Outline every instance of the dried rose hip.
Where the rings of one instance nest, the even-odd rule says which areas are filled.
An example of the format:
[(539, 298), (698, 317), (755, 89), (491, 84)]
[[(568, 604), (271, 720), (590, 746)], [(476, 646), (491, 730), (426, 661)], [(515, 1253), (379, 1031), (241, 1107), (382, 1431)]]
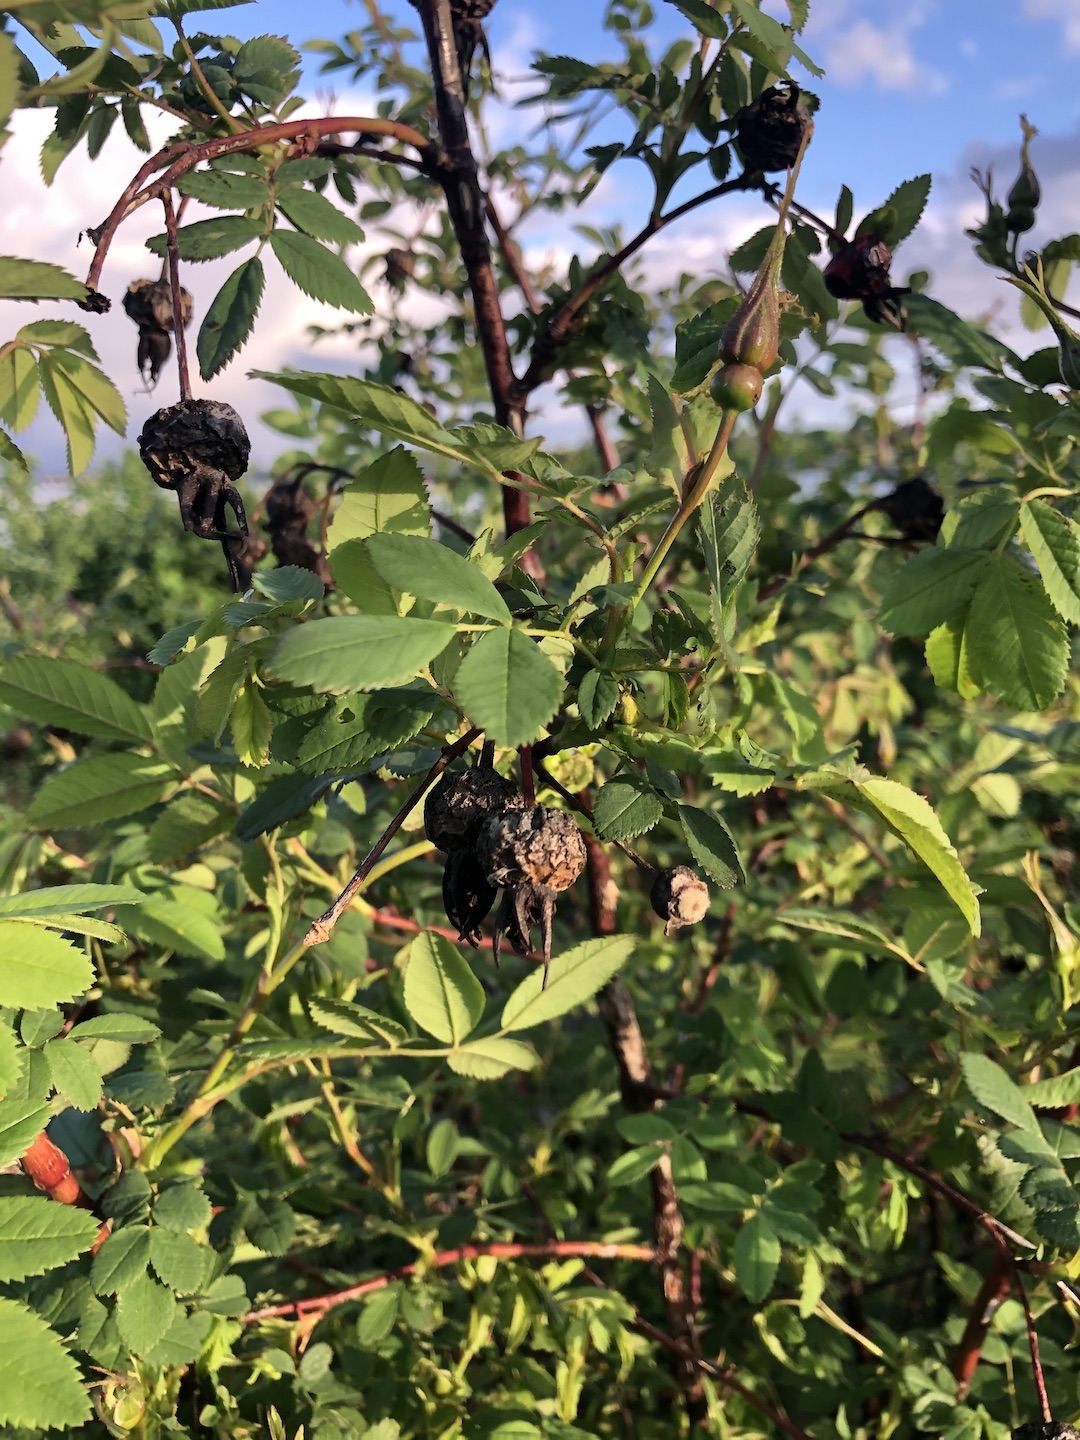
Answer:
[(384, 256), (385, 266), (384, 279), (394, 288), (399, 291), (404, 290), (407, 281), (412, 278), (415, 271), (416, 259), (412, 251), (398, 247), (391, 247)]
[[(139, 437), (140, 455), (155, 484), (177, 492), (184, 528), (200, 538), (221, 541), (235, 590), (240, 588), (235, 553), (249, 532), (243, 501), (233, 483), (246, 471), (251, 445), (240, 416), (228, 403), (188, 399), (154, 413), (147, 421)], [(227, 530), (227, 508), (233, 511), (239, 530)]]
[(427, 795), (424, 813), (425, 830), (431, 843), (447, 853), (442, 889), (445, 913), (462, 940), (475, 948), (479, 942), (481, 925), (495, 901), (497, 893), (477, 855), (476, 844), (485, 821), (524, 805), (523, 798), (512, 783), (483, 761), (468, 771), (442, 777)]
[(490, 883), (505, 890), (494, 925), (494, 957), (498, 965), (502, 938), (505, 934), (515, 952), (527, 953), (531, 928), (540, 926), (546, 985), (551, 946), (551, 931), (556, 895), (570, 887), (585, 868), (586, 850), (582, 835), (569, 815), (537, 805), (495, 816), (484, 823), (475, 850)]
[(1080, 1430), (1066, 1423), (1051, 1420), (1047, 1421), (1029, 1422), (1021, 1425), (1012, 1431), (1012, 1440), (1080, 1440)]
[(864, 234), (844, 242), (829, 262), (824, 272), (825, 286), (837, 299), (860, 300), (867, 317), (873, 322), (887, 324), (902, 331), (906, 323), (906, 314), (901, 297), (909, 292), (908, 287), (895, 287), (890, 284), (889, 269), (892, 257), (891, 251), (883, 239), (873, 234)]
[[(157, 382), (161, 370), (171, 352), (171, 341), (169, 332), (174, 330), (174, 323), (171, 288), (167, 280), (140, 279), (129, 285), (123, 303), (124, 310), (139, 327), (139, 340), (137, 358), (139, 369), (148, 385), (152, 386)], [(186, 329), (192, 318), (192, 297), (188, 291), (181, 289), (181, 321)]]
[(784, 170), (794, 164), (808, 129), (812, 129), (812, 121), (806, 109), (799, 104), (800, 90), (792, 81), (783, 88), (776, 86), (766, 89), (755, 100), (738, 112), (735, 128), (735, 142), (746, 170), (769, 172)]
[(903, 482), (881, 499), (877, 506), (908, 540), (933, 543), (939, 533), (944, 515), (944, 504), (941, 496), (921, 475)]
[(708, 911), (710, 898), (706, 884), (693, 870), (685, 866), (676, 866), (657, 872), (650, 893), (650, 902), (655, 913), (665, 921), (665, 935), (670, 936), (676, 929), (698, 923)]

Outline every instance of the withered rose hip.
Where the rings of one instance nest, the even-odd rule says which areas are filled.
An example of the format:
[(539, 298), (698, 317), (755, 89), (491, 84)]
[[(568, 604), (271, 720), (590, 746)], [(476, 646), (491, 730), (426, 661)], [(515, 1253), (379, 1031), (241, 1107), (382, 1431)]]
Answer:
[[(170, 332), (175, 329), (173, 313), (171, 284), (166, 280), (140, 279), (129, 285), (123, 303), (124, 310), (139, 327), (138, 366), (145, 380), (151, 385), (155, 383), (171, 352)], [(180, 289), (181, 319), (185, 329), (190, 323), (193, 312), (191, 295), (186, 289)]]
[(493, 945), (495, 962), (499, 961), (501, 943), (504, 935), (519, 954), (529, 949), (530, 932), (535, 925), (541, 929), (545, 987), (551, 948), (551, 934), (556, 895), (570, 887), (581, 873), (587, 860), (584, 839), (569, 815), (537, 805), (491, 817), (482, 827), (476, 847), (477, 856), (489, 882), (505, 890), (494, 924)]
[(222, 473), (231, 482), (245, 474), (250, 454), (250, 441), (240, 416), (231, 405), (223, 402), (190, 399), (160, 410), (147, 420), (139, 437), (140, 455), (154, 482), (163, 488), (174, 489), (199, 465)]
[(665, 935), (670, 936), (676, 929), (698, 923), (707, 913), (710, 900), (707, 885), (693, 870), (685, 866), (676, 866), (657, 872), (650, 893), (650, 902), (655, 913), (665, 921)]
[(1012, 1440), (1080, 1440), (1080, 1430), (1066, 1422), (1048, 1421), (1029, 1422), (1021, 1425), (1012, 1431)]
[(811, 117), (799, 103), (800, 89), (795, 83), (790, 82), (783, 88), (777, 86), (768, 88), (738, 113), (735, 131), (735, 141), (746, 170), (772, 172), (787, 169), (795, 162), (807, 130), (812, 128)]
[(474, 847), (484, 823), (492, 816), (522, 806), (524, 802), (514, 784), (492, 768), (478, 766), (462, 773), (443, 776), (427, 795), (424, 810), (424, 821), (427, 837), (435, 847), (448, 853), (463, 846)]

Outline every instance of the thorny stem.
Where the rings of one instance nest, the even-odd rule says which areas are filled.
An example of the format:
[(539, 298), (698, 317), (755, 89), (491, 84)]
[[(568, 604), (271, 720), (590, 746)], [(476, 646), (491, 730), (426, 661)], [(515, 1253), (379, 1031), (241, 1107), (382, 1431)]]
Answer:
[(162, 197), (167, 237), (166, 250), (173, 322), (172, 326), (176, 350), (181, 401), (191, 399), (191, 390), (183, 315), (177, 236), (177, 220), (170, 191), (164, 191)]
[(598, 1242), (550, 1241), (541, 1243), (501, 1242), (462, 1246), (436, 1253), (428, 1258), (403, 1266), (347, 1288), (305, 1300), (290, 1302), (249, 1312), (242, 1317), (241, 1323), (250, 1324), (261, 1320), (294, 1316), (297, 1320), (306, 1315), (321, 1315), (336, 1307), (384, 1288), (400, 1280), (410, 1278), (431, 1268), (445, 1268), (465, 1261), (489, 1257), (506, 1260), (534, 1257), (561, 1259), (582, 1257), (652, 1261), (657, 1257), (651, 1246)]

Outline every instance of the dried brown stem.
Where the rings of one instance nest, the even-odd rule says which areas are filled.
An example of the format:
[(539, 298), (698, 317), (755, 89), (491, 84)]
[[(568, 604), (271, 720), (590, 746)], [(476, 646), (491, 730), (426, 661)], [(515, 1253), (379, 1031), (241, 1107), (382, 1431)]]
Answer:
[(264, 1308), (249, 1312), (242, 1317), (242, 1323), (247, 1324), (267, 1319), (321, 1315), (336, 1307), (380, 1290), (397, 1281), (409, 1278), (430, 1268), (444, 1268), (468, 1260), (489, 1257), (506, 1260), (536, 1257), (561, 1259), (582, 1257), (652, 1261), (657, 1257), (650, 1246), (599, 1242), (549, 1241), (540, 1243), (503, 1242), (462, 1246), (437, 1253), (426, 1260), (411, 1263), (347, 1288), (307, 1299)]
[(179, 257), (177, 237), (177, 216), (173, 206), (171, 191), (163, 191), (162, 198), (166, 230), (166, 255), (173, 322), (172, 327), (176, 349), (181, 401), (191, 399), (191, 390), (180, 280)]
[(367, 876), (405, 820), (422, 798), (428, 788), (454, 759), (463, 754), (482, 732), (473, 726), (461, 737), (443, 750), (442, 754), (395, 814), (378, 840), (334, 903), (312, 923), (302, 942), (307, 947), (322, 943), (328, 939), (340, 917), (361, 887)]
[(770, 598), (796, 577), (817, 558), (833, 549), (847, 538), (854, 538), (851, 534), (853, 527), (868, 513), (878, 508), (878, 502), (871, 502), (861, 508), (798, 558), (790, 571), (774, 577), (759, 588), (756, 599), (761, 602)]

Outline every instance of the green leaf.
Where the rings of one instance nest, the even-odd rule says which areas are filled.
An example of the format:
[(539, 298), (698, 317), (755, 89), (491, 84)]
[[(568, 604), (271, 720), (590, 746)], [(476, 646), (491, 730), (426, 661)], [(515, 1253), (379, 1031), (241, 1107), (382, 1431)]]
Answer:
[(0, 973), (0, 1005), (15, 1008), (38, 1009), (70, 1001), (87, 990), (93, 982), (93, 969), (85, 954), (70, 943), (44, 929), (14, 920), (0, 920), (0, 953), (4, 958)]
[(457, 1074), (480, 1080), (491, 1080), (500, 1078), (511, 1070), (529, 1071), (539, 1065), (539, 1057), (529, 1044), (511, 1039), (500, 1037), (485, 1037), (473, 1040), (451, 1052), (447, 1057), (448, 1067)]
[(723, 889), (745, 882), (745, 874), (734, 839), (723, 821), (717, 814), (681, 803), (678, 808), (687, 842), (692, 854), (711, 879)]
[(364, 240), (364, 232), (358, 224), (324, 196), (316, 191), (298, 187), (290, 187), (280, 191), (277, 200), (277, 207), (297, 229), (316, 239), (343, 244), (356, 243)]
[(420, 1027), (438, 1039), (457, 1047), (475, 1027), (484, 1010), (484, 991), (465, 960), (451, 942), (434, 932), (424, 932), (415, 938), (409, 947), (403, 994), (406, 1011)]
[[(890, 195), (882, 208), (891, 212), (888, 225), (880, 230), (870, 223), (869, 228), (878, 235), (893, 249), (913, 232), (922, 216), (930, 193), (932, 178), (931, 174), (922, 174), (899, 185)], [(859, 226), (858, 234), (866, 233), (868, 216)]]
[[(177, 243), (180, 259), (197, 262), (220, 258), (260, 238), (264, 233), (265, 226), (260, 222), (240, 216), (225, 215), (195, 222), (177, 229)], [(146, 242), (147, 248), (161, 258), (166, 254), (166, 236), (162, 234), (152, 237)]]
[(634, 951), (637, 942), (634, 936), (622, 935), (585, 941), (551, 960), (545, 990), (543, 971), (538, 966), (508, 997), (501, 1018), (501, 1030), (510, 1032), (528, 1029), (564, 1014), (591, 997), (619, 971)]
[(626, 840), (649, 831), (660, 819), (663, 813), (663, 805), (653, 789), (639, 777), (627, 775), (611, 781), (602, 786), (595, 799), (593, 819), (598, 833), (606, 840)]
[(336, 694), (374, 690), (403, 683), (412, 678), (450, 643), (457, 632), (452, 624), (427, 620), (382, 616), (334, 616), (291, 628), (276, 644), (266, 664), (269, 675), (319, 691)]
[(296, 763), (313, 774), (358, 770), (376, 757), (396, 748), (412, 738), (430, 722), (437, 707), (442, 703), (439, 695), (430, 689), (391, 687), (366, 696), (354, 696), (339, 702), (323, 720), (305, 736), (296, 754)]
[(165, 1335), (177, 1314), (176, 1298), (171, 1291), (144, 1272), (119, 1291), (115, 1314), (121, 1337), (135, 1356), (142, 1356), (152, 1349)]
[(19, 1044), (12, 1026), (5, 1022), (0, 1022), (0, 1095), (6, 1095), (15, 1090), (22, 1076), (26, 1059), (26, 1050)]
[(233, 811), (204, 796), (184, 793), (172, 801), (151, 826), (147, 837), (148, 857), (156, 864), (167, 865), (197, 851), (210, 840), (223, 833), (231, 827), (234, 817)]
[(153, 1218), (156, 1224), (175, 1232), (198, 1230), (209, 1224), (212, 1216), (211, 1203), (194, 1182), (182, 1181), (168, 1185), (162, 1189), (153, 1206)]
[(707, 495), (698, 516), (698, 527), (713, 599), (712, 626), (715, 638), (722, 641), (725, 637), (722, 612), (724, 604), (745, 577), (755, 554), (761, 529), (756, 505), (739, 475), (733, 474), (721, 481), (718, 487)]
[(34, 1196), (0, 1196), (0, 1283), (11, 1283), (58, 1268), (88, 1249), (96, 1237), (100, 1222), (85, 1210)]
[(241, 764), (253, 768), (260, 768), (268, 763), (270, 746), (274, 725), (273, 716), (262, 697), (261, 688), (249, 677), (240, 689), (229, 718), (230, 733), (236, 755)]
[(129, 933), (153, 945), (194, 957), (219, 961), (225, 958), (225, 948), (220, 926), (213, 916), (180, 901), (161, 894), (148, 897), (141, 909), (121, 913), (122, 924)]
[(400, 445), (380, 456), (347, 485), (328, 531), (327, 543), (330, 553), (349, 540), (363, 539), (384, 532), (428, 537), (431, 526), (430, 506), (422, 472), (414, 457)]
[(972, 661), (981, 682), (1009, 704), (1027, 710), (1046, 709), (1064, 688), (1069, 658), (1068, 636), (1037, 579), (1011, 556), (989, 556), (972, 599), (965, 631)]
[(769, 1221), (760, 1213), (753, 1216), (742, 1225), (736, 1235), (732, 1255), (736, 1278), (744, 1294), (754, 1304), (761, 1302), (772, 1288), (779, 1265), (781, 1253), (779, 1240)]
[(377, 1292), (366, 1301), (357, 1324), (357, 1338), (364, 1349), (373, 1348), (390, 1334), (396, 1321), (399, 1307), (399, 1289), (392, 1285)]
[(109, 753), (78, 761), (47, 780), (35, 797), (27, 814), (27, 821), (37, 829), (78, 828), (138, 813), (161, 800), (177, 779), (175, 770), (163, 763), (128, 753)]
[(731, 0), (731, 8), (745, 24), (751, 35), (771, 52), (772, 63), (769, 68), (774, 68), (778, 74), (787, 75), (782, 58), (790, 54), (813, 75), (820, 77), (825, 73), (793, 40), (791, 35), (779, 21), (759, 9), (753, 0)]
[(1041, 1136), (1038, 1121), (1023, 1089), (1017, 1085), (1001, 1067), (984, 1055), (973, 1052), (966, 1052), (959, 1056), (965, 1082), (978, 1103), (1021, 1129)]
[(949, 838), (929, 803), (922, 797), (898, 782), (872, 777), (866, 780), (854, 782), (856, 791), (883, 817), (890, 827), (930, 869), (966, 920), (973, 936), (980, 934), (980, 914), (976, 893)]
[(1021, 504), (1020, 514), (1024, 540), (1036, 560), (1049, 599), (1063, 619), (1074, 625), (1080, 625), (1080, 536), (1074, 523), (1044, 501), (1036, 499)]
[(1043, 1108), (1058, 1109), (1080, 1102), (1080, 1068), (1074, 1068), (1060, 1075), (1052, 1077), (1022, 1087), (1023, 1098), (1031, 1105)]
[(341, 257), (307, 235), (275, 228), (269, 238), (270, 246), (288, 276), (301, 291), (318, 301), (359, 314), (370, 314), (373, 310), (371, 299), (354, 273)]
[(504, 628), (481, 635), (469, 650), (458, 669), (453, 683), (455, 697), (470, 719), (496, 744), (515, 748), (538, 738), (559, 707), (565, 679), (532, 639), (517, 629)]
[(59, 299), (83, 300), (87, 293), (86, 286), (56, 265), (20, 257), (0, 256), (0, 297), (18, 300)]
[(649, 402), (652, 419), (652, 438), (650, 450), (644, 465), (653, 477), (670, 488), (678, 499), (681, 495), (683, 480), (697, 458), (691, 450), (678, 405), (661, 380), (651, 372), (648, 376)]
[(259, 258), (256, 254), (235, 270), (224, 283), (211, 303), (200, 328), (196, 348), (202, 378), (207, 381), (217, 375), (246, 341), (253, 327), (265, 286), (265, 271)]
[(609, 1185), (613, 1187), (635, 1184), (652, 1171), (660, 1161), (664, 1152), (658, 1145), (651, 1144), (632, 1149), (622, 1154), (609, 1166), (605, 1177)]
[(127, 414), (120, 392), (104, 372), (83, 357), (69, 350), (53, 350), (48, 358), (55, 379), (57, 370), (62, 372), (72, 388), (92, 411), (99, 416), (115, 431), (122, 436), (126, 434)]
[(456, 553), (433, 540), (418, 536), (386, 533), (372, 535), (366, 542), (366, 551), (377, 572), (394, 588), (422, 599), (508, 623), (511, 619), (510, 611), (493, 584), (478, 568)]
[(130, 1044), (149, 1043), (160, 1037), (161, 1031), (157, 1025), (138, 1016), (119, 1013), (110, 1013), (92, 1017), (75, 1025), (68, 1033), (68, 1039), (106, 1039)]
[(21, 450), (4, 431), (0, 429), (0, 462), (12, 466), (25, 476), (29, 476), (29, 463)]
[(37, 1096), (29, 1100), (0, 1099), (0, 1164), (5, 1166), (18, 1159), (25, 1153), (37, 1135), (41, 1133), (49, 1119), (50, 1107)]
[(173, 1290), (181, 1294), (192, 1294), (198, 1291), (204, 1283), (213, 1264), (213, 1252), (189, 1234), (155, 1226), (150, 1232), (150, 1262), (160, 1279)]
[(0, 1297), (0, 1333), (4, 1341), (0, 1349), (0, 1425), (24, 1427), (36, 1433), (53, 1428), (69, 1428), (89, 1422), (92, 1413), (89, 1398), (82, 1384), (78, 1368), (56, 1333), (37, 1315), (15, 1300)]
[(335, 1033), (353, 1037), (382, 1046), (397, 1046), (407, 1038), (407, 1032), (401, 1024), (359, 1004), (320, 997), (316, 997), (311, 1001), (310, 1012), (316, 1023)]
[(178, 179), (176, 185), (181, 194), (189, 196), (209, 206), (222, 209), (245, 210), (269, 203), (270, 193), (268, 182), (253, 175), (238, 174), (218, 169), (190, 171)]
[(40, 394), (40, 385), (37, 362), (32, 351), (21, 346), (13, 346), (4, 354), (0, 354), (0, 420), (17, 432), (29, 425), (37, 411)]
[(93, 1259), (90, 1278), (93, 1289), (97, 1295), (106, 1296), (120, 1292), (144, 1275), (150, 1259), (150, 1228), (144, 1225), (128, 1225), (109, 1235)]
[(885, 629), (896, 635), (924, 635), (948, 620), (968, 602), (991, 562), (991, 557), (986, 551), (961, 548), (926, 549), (914, 557), (894, 576), (883, 597), (879, 620)]
[(86, 1112), (96, 1109), (102, 1095), (102, 1078), (88, 1050), (68, 1038), (50, 1041), (44, 1048), (43, 1053), (53, 1085), (62, 1099), (75, 1109)]
[(241, 1208), (241, 1212), (244, 1228), (248, 1238), (255, 1247), (270, 1255), (282, 1255), (287, 1252), (295, 1234), (295, 1218), (289, 1205), (277, 1197), (266, 1195), (247, 1197)]
[(73, 661), (19, 656), (7, 661), (0, 670), (0, 700), (18, 713), (28, 715), (39, 723), (53, 725), (87, 735), (139, 744), (151, 742), (153, 732), (145, 709), (134, 701), (110, 678)]
[(972, 676), (965, 615), (957, 616), (930, 632), (925, 645), (926, 661), (936, 684), (941, 687), (953, 690), (965, 698), (972, 698), (981, 693), (981, 687)]
[(47, 352), (39, 358), (39, 372), (43, 391), (50, 408), (63, 429), (67, 446), (67, 460), (71, 476), (78, 477), (86, 469), (93, 455), (95, 422), (94, 413), (84, 400), (80, 392), (69, 380), (63, 370), (56, 363), (57, 352)]
[(41, 918), (72, 915), (122, 904), (138, 903), (144, 898), (141, 892), (129, 886), (85, 883), (44, 887), (14, 895), (0, 897), (0, 918)]
[(606, 671), (590, 670), (583, 677), (578, 688), (578, 707), (582, 720), (591, 729), (599, 728), (614, 710), (619, 698), (619, 687), (614, 675)]
[(429, 1173), (437, 1179), (446, 1174), (452, 1167), (458, 1155), (461, 1137), (456, 1125), (451, 1118), (443, 1118), (435, 1123), (428, 1135), (426, 1145), (426, 1160)]

